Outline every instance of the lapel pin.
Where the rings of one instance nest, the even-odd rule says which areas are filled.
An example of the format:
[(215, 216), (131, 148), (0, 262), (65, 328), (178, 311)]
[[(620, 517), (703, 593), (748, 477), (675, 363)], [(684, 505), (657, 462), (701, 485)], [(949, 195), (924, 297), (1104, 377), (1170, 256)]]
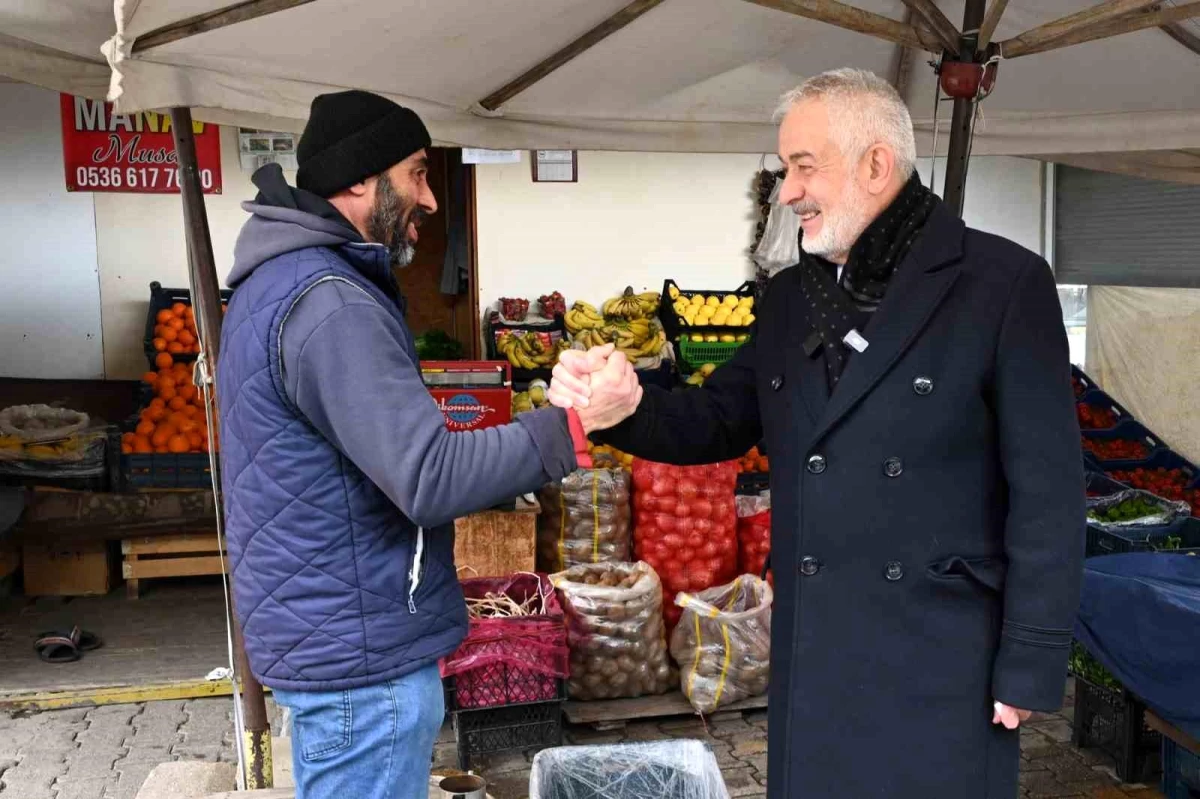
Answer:
[(843, 343), (860, 353), (864, 352), (869, 347), (869, 342), (855, 329), (851, 329), (843, 339)]

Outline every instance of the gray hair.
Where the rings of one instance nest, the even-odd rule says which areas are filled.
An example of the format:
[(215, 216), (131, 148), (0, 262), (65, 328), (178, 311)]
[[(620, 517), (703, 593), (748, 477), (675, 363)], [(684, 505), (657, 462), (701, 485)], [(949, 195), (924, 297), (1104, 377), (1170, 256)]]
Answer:
[(897, 169), (905, 181), (915, 172), (916, 154), (913, 126), (909, 112), (902, 98), (892, 85), (872, 72), (853, 68), (842, 68), (822, 73), (807, 80), (796, 88), (784, 94), (774, 116), (776, 125), (799, 102), (815, 99), (827, 101), (834, 134), (846, 158), (857, 159), (873, 145), (882, 142), (891, 147), (895, 154)]

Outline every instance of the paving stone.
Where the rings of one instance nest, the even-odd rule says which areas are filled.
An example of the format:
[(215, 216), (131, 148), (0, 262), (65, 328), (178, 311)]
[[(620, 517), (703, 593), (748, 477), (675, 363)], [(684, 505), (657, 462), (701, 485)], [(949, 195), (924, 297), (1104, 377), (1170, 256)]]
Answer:
[(765, 791), (762, 785), (754, 778), (753, 769), (748, 767), (723, 769), (722, 774), (727, 788), (731, 797), (765, 796)]
[(619, 743), (624, 740), (624, 733), (620, 730), (600, 731), (586, 725), (570, 726), (566, 731), (566, 738), (574, 745), (605, 745)]
[(763, 738), (758, 737), (754, 738), (745, 738), (734, 742), (733, 752), (735, 756), (740, 757), (763, 754), (767, 753), (767, 741)]
[(753, 730), (758, 730), (750, 725), (738, 714), (736, 717), (728, 717), (721, 719), (710, 719), (708, 723), (708, 733), (715, 738), (726, 739), (741, 734), (747, 734)]
[(1043, 758), (1052, 757), (1059, 751), (1054, 742), (1037, 732), (1029, 731), (1022, 733), (1020, 740), (1021, 753), (1031, 760), (1037, 760)]
[(6, 794), (23, 799), (32, 799), (43, 796), (51, 797), (53, 793), (51, 786), (66, 768), (61, 762), (46, 762), (36, 758), (30, 758), (7, 770), (3, 776), (1, 794)]
[(1058, 743), (1069, 743), (1072, 738), (1072, 728), (1071, 724), (1062, 718), (1038, 724), (1031, 725), (1033, 729)]
[(1044, 759), (1040, 762), (1054, 773), (1059, 781), (1064, 783), (1087, 782), (1093, 782), (1097, 780), (1095, 771), (1072, 754), (1070, 750), (1064, 749), (1053, 757)]
[(432, 766), (434, 769), (445, 768), (453, 768), (457, 767), (457, 747), (455, 743), (436, 743), (433, 750)]
[(110, 786), (116, 784), (111, 776), (73, 780), (69, 778), (58, 781), (54, 787), (56, 791), (56, 799), (104, 799)]
[(135, 704), (115, 704), (111, 705), (101, 705), (91, 708), (86, 715), (87, 720), (91, 725), (104, 724), (110, 724), (118, 726), (129, 725), (134, 717), (141, 713), (141, 705)]
[(768, 771), (768, 758), (766, 754), (764, 754), (741, 758), (742, 762), (746, 763), (755, 769), (756, 776), (765, 781)]
[(693, 737), (702, 739), (708, 736), (708, 729), (703, 720), (696, 716), (673, 718), (659, 722), (658, 726), (662, 731), (670, 733), (672, 737)]
[(518, 799), (529, 796), (529, 774), (525, 772), (512, 772), (503, 774), (491, 775), (481, 772), (480, 773), (488, 783), (487, 793), (495, 799)]
[(120, 761), (116, 766), (117, 781), (110, 791), (109, 799), (134, 799), (142, 785), (153, 769), (163, 762), (170, 762), (169, 753), (165, 759), (152, 761)]
[(123, 750), (109, 749), (111, 750), (93, 752), (86, 755), (77, 754), (69, 758), (67, 764), (66, 777), (73, 780), (83, 780), (105, 778), (112, 773), (115, 764), (123, 755)]
[(220, 762), (221, 748), (219, 744), (210, 744), (186, 742), (181, 742), (171, 747), (172, 760)]
[(476, 770), (487, 778), (486, 774), (500, 774), (521, 770), (528, 771), (530, 767), (530, 760), (523, 751), (514, 750), (486, 755), (472, 758), (472, 769)]
[(662, 740), (665, 736), (663, 731), (659, 729), (658, 724), (653, 721), (639, 721), (629, 723), (623, 731), (625, 742), (642, 742)]

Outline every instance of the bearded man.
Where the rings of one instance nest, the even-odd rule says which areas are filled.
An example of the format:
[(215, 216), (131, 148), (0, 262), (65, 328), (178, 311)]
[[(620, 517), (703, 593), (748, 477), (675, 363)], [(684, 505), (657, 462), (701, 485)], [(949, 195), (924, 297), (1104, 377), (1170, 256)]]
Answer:
[[(801, 262), (773, 276), (760, 303), (753, 338), (699, 388), (674, 394), (648, 387), (633, 417), (596, 437), (634, 455), (677, 464), (700, 464), (738, 457), (763, 438), (771, 455), (773, 611), (768, 763), (770, 796), (812, 799), (1011, 799), (1018, 795), (1019, 725), (1034, 710), (1055, 711), (1063, 699), (1069, 641), (1080, 590), (1085, 520), (1083, 476), (1065, 333), (1053, 277), (1045, 260), (1007, 240), (968, 228), (917, 179), (912, 123), (903, 101), (888, 83), (865, 71), (839, 70), (815, 77), (786, 96), (780, 109), (779, 154), (787, 169), (779, 198), (799, 215), (803, 232)], [(611, 383), (588, 379), (604, 355), (566, 353), (556, 369), (550, 397), (560, 407), (610, 401)]]
[(252, 672), (292, 714), (294, 772), (298, 797), (372, 799), (425, 797), (433, 744), (445, 714), (437, 661), (455, 650), (466, 632), (467, 615), (453, 560), (454, 519), (561, 479), (586, 461), (586, 432), (627, 416), (640, 394), (631, 365), (615, 356), (592, 382), (621, 386), (607, 417), (601, 401), (580, 413), (553, 408), (527, 413), (512, 425), (452, 434), (422, 380), (393, 269), (410, 263), (422, 220), (438, 209), (426, 179), (430, 136), (417, 114), (375, 94), (350, 91), (316, 97), (298, 149), (297, 189), (288, 186), (278, 166), (263, 167), (253, 178), (260, 191), (237, 243), (229, 284), (234, 291), (223, 325), (217, 380), (221, 425), (223, 494), (236, 607)]

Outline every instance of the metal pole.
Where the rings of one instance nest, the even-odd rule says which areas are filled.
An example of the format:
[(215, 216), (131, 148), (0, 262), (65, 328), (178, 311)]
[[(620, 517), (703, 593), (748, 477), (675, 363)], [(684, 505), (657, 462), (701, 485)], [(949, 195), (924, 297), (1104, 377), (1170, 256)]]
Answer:
[[(173, 108), (170, 112), (172, 131), (178, 160), (180, 189), (183, 205), (191, 290), (197, 327), (210, 374), (214, 374), (218, 357), (222, 316), (220, 294), (196, 154), (190, 108)], [(242, 711), (247, 739), (241, 742), (246, 766), (246, 789), (273, 788), (270, 726), (262, 687), (251, 672), (245, 652), (242, 631), (236, 615), (231, 612), (236, 666), (241, 685)], [(217, 497), (217, 513), (222, 513), (221, 501)]]
[[(962, 215), (968, 168), (968, 158), (975, 99), (956, 98), (954, 102), (951, 129), (948, 147), (947, 166), (943, 195), (944, 201), (958, 216)], [(974, 60), (980, 28), (984, 19), (986, 0), (966, 0), (960, 50), (961, 59), (965, 61)]]

